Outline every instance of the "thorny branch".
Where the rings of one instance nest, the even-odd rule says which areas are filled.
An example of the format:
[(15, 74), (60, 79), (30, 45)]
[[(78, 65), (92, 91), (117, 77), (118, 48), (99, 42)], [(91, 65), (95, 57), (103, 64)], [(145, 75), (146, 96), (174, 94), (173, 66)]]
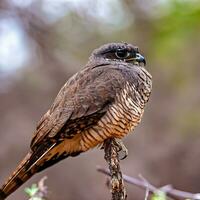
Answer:
[(125, 200), (127, 196), (126, 193), (123, 180), (122, 175), (120, 168), (118, 153), (119, 151), (119, 144), (116, 143), (115, 139), (107, 139), (104, 143), (105, 159), (109, 166), (109, 168), (110, 172), (109, 173), (111, 177), (111, 186), (112, 200)]
[[(151, 194), (159, 191), (163, 192), (169, 197), (175, 200), (186, 199), (196, 200), (200, 200), (200, 193), (192, 193), (179, 190), (178, 190), (174, 188), (170, 185), (167, 185), (160, 188), (157, 188), (150, 183), (145, 179), (143, 178), (141, 179), (128, 176), (123, 174), (122, 176), (125, 182), (129, 183), (133, 185), (135, 185), (143, 189), (148, 189)], [(111, 175), (108, 169), (102, 168), (103, 167), (98, 167), (97, 170), (102, 173), (107, 175), (111, 176)]]

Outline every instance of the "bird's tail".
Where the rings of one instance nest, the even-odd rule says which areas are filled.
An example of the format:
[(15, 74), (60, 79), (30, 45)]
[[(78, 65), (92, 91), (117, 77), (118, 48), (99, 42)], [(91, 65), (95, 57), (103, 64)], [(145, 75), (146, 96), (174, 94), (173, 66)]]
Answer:
[[(33, 151), (35, 152), (29, 152), (19, 165), (17, 168), (8, 180), (2, 187), (0, 190), (0, 200), (4, 200), (4, 199), (18, 188), (36, 173), (41, 171), (51, 166), (69, 156), (76, 156), (78, 155), (82, 152), (80, 151), (68, 153), (66, 152), (64, 147), (65, 143), (61, 143), (55, 142), (51, 143), (47, 142), (48, 143), (42, 143), (44, 144)], [(69, 142), (68, 145), (70, 147)]]
[(18, 188), (34, 174), (29, 170), (27, 170), (27, 166), (29, 162), (30, 158), (32, 154), (33, 153), (28, 153), (24, 159), (22, 161), (14, 172), (0, 189), (0, 200), (4, 200), (7, 196), (13, 192)]

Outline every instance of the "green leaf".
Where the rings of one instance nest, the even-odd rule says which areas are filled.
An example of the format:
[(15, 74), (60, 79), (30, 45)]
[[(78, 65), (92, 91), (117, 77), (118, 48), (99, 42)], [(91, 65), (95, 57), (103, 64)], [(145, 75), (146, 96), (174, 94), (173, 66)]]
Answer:
[[(26, 194), (30, 197), (32, 197), (37, 193), (39, 189), (36, 184), (32, 184), (32, 186), (30, 187), (25, 188), (24, 190)], [(36, 200), (35, 198), (34, 200)]]
[(164, 192), (160, 191), (156, 192), (152, 195), (151, 200), (167, 200), (166, 195)]

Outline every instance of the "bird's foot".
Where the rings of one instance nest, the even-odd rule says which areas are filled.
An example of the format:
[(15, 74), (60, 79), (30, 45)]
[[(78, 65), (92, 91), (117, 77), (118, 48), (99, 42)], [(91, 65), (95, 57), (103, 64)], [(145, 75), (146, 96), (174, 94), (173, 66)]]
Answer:
[(123, 144), (122, 140), (118, 139), (115, 138), (114, 140), (118, 148), (118, 152), (123, 154), (121, 155), (123, 156), (119, 156), (120, 161), (121, 160), (125, 159), (128, 155), (128, 150), (124, 144)]

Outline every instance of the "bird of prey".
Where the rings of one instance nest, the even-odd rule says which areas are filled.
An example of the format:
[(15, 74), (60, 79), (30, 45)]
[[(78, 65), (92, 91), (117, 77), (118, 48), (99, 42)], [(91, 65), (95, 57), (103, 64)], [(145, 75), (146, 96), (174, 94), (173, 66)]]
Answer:
[(19, 187), (33, 175), (51, 166), (69, 156), (76, 156), (103, 143), (106, 139), (111, 138), (121, 139), (136, 127), (141, 120), (145, 105), (148, 101), (152, 88), (152, 77), (145, 68), (145, 58), (139, 52), (138, 47), (125, 43), (108, 43), (93, 51), (85, 67), (70, 78), (60, 90), (51, 107), (41, 119), (38, 124), (31, 142), (30, 149), (28, 153), (18, 166), (14, 172), (0, 189), (0, 200), (4, 199)]

